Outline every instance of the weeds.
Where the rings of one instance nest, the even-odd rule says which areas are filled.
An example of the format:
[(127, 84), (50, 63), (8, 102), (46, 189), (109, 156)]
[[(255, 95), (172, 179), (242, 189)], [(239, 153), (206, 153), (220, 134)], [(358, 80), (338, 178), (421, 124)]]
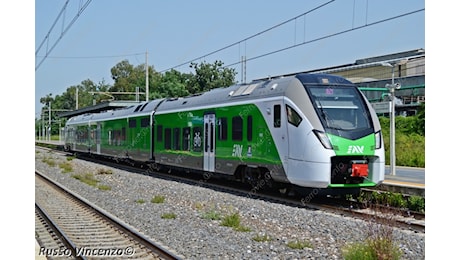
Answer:
[(392, 224), (395, 220), (390, 217), (384, 218), (377, 217), (377, 214), (389, 215), (388, 212), (382, 212), (382, 208), (376, 209), (376, 213), (368, 219), (367, 236), (363, 242), (359, 242), (348, 244), (342, 248), (342, 252), (344, 259), (391, 259), (396, 260), (400, 258), (402, 254), (402, 252), (395, 243), (393, 239), (393, 231)]
[(92, 186), (96, 187), (98, 182), (99, 182), (94, 176), (92, 173), (88, 173), (84, 174), (78, 174), (72, 175), (72, 177), (78, 180), (91, 186)]
[(252, 238), (254, 241), (259, 242), (266, 242), (271, 241), (274, 239), (269, 236), (265, 234), (261, 235), (257, 234), (256, 236)]
[(96, 187), (100, 190), (111, 190), (111, 187), (106, 185), (98, 185), (99, 182), (92, 173), (88, 173), (84, 174), (76, 174), (72, 175), (72, 177), (82, 182), (91, 186)]
[(175, 219), (177, 217), (176, 214), (172, 213), (165, 213), (161, 215), (161, 218), (164, 219)]
[(220, 220), (222, 219), (221, 215), (217, 212), (213, 210), (209, 211), (208, 211), (202, 214), (202, 218), (212, 220)]
[(160, 195), (158, 195), (154, 196), (151, 200), (151, 203), (164, 203), (165, 199), (165, 197)]
[(289, 241), (287, 244), (288, 247), (292, 249), (298, 249), (311, 248), (313, 247), (311, 243), (309, 241), (305, 240), (296, 240), (294, 241)]
[(198, 209), (196, 210), (201, 210), (205, 207), (204, 206), (203, 204), (199, 202), (195, 202), (193, 206), (193, 208)]
[(247, 232), (251, 231), (251, 229), (247, 227), (243, 226), (241, 226), (240, 221), (241, 223), (240, 217), (238, 213), (233, 213), (235, 214), (228, 215), (225, 217), (223, 219), (221, 223), (222, 226), (232, 227), (235, 231)]
[(73, 156), (67, 156), (66, 159), (67, 161), (71, 161), (76, 158), (76, 155), (71, 155)]
[(59, 166), (62, 170), (63, 174), (64, 173), (72, 172), (73, 170), (72, 165), (68, 162), (62, 162), (64, 163), (60, 163)]
[(419, 212), (425, 212), (425, 198), (424, 198), (420, 196), (411, 196), (408, 200), (408, 208), (411, 210)]
[(143, 199), (139, 199), (135, 201), (137, 202), (135, 203), (141, 204), (145, 203), (145, 200)]
[(111, 190), (111, 187), (107, 185), (98, 185), (98, 189), (101, 190), (105, 191), (110, 190)]
[(425, 212), (425, 201), (424, 197), (418, 196), (413, 196), (405, 197), (400, 193), (384, 192), (380, 192), (374, 191), (369, 194), (365, 193), (361, 193), (357, 198), (359, 202), (365, 204), (365, 206), (370, 205), (377, 205), (393, 207), (403, 209), (407, 209), (418, 212)]
[(48, 166), (52, 167), (56, 166), (56, 163), (53, 159), (49, 157), (46, 157), (42, 159), (42, 162), (46, 163)]

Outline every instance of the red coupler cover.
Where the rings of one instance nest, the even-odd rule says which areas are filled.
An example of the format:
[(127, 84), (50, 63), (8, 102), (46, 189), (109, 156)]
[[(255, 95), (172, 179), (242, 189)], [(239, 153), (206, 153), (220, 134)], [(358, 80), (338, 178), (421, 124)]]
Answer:
[(368, 175), (368, 164), (352, 164), (352, 171), (351, 176), (354, 177), (367, 177)]

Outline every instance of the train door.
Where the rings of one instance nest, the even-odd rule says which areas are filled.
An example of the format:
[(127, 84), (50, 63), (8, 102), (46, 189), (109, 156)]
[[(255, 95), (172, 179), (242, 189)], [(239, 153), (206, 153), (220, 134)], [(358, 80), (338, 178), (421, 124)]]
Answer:
[[(272, 136), (275, 143), (275, 146), (285, 169), (283, 170), (287, 171), (288, 154), (288, 135), (286, 121), (284, 114), (285, 114), (284, 109), (284, 101), (277, 101), (273, 103), (269, 103), (272, 113), (271, 117), (272, 117), (271, 123), (270, 127)], [(274, 156), (273, 150), (268, 152), (273, 156)]]
[(215, 114), (211, 113), (209, 114), (205, 114), (204, 117), (204, 147), (203, 170), (205, 171), (214, 172), (215, 170), (215, 120), (216, 122)]
[(100, 154), (101, 152), (101, 123), (99, 122), (97, 123), (96, 134), (96, 150), (97, 154)]
[(154, 156), (155, 142), (155, 120), (154, 115), (155, 111), (153, 111), (150, 116), (150, 152), (150, 157), (149, 159), (153, 161), (155, 160)]

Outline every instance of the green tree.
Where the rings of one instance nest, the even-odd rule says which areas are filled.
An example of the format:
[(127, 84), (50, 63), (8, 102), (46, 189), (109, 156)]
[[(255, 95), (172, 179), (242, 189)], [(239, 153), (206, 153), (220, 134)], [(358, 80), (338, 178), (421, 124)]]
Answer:
[[(114, 85), (109, 88), (109, 92), (135, 92), (138, 86), (141, 93), (145, 93), (146, 79), (145, 64), (134, 66), (130, 64), (128, 60), (124, 60), (113, 66), (111, 70), (112, 78), (114, 81)], [(149, 99), (158, 95), (152, 95), (152, 92), (156, 92), (159, 87), (159, 82), (161, 78), (161, 74), (154, 70), (153, 66), (148, 66), (149, 94)], [(136, 95), (130, 94), (122, 95), (114, 94), (114, 98), (117, 100), (134, 100)], [(146, 96), (142, 96), (139, 100), (144, 100)]]
[(221, 87), (226, 87), (235, 84), (235, 78), (236, 74), (235, 69), (231, 68), (223, 68), (224, 63), (221, 61), (215, 61), (213, 64), (202, 62), (200, 64), (196, 63), (191, 63), (190, 67), (195, 70), (195, 76), (191, 79), (190, 83), (187, 87), (190, 94), (198, 93)]
[(194, 75), (188, 74), (183, 74), (176, 70), (172, 69), (172, 70), (168, 71), (159, 79), (158, 86), (155, 90), (153, 94), (153, 98), (170, 97), (181, 97), (186, 96), (190, 94), (186, 87), (188, 83)]
[(421, 104), (417, 111), (416, 118), (416, 125), (417, 133), (421, 135), (425, 136), (425, 103), (421, 103)]

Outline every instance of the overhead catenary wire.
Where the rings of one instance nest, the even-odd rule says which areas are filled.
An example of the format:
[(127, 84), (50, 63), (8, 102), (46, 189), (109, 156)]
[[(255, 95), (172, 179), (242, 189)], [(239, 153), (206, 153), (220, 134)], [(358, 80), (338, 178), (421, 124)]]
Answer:
[[(46, 50), (46, 53), (38, 64), (36, 65), (35, 70), (37, 70), (48, 56), (51, 52), (56, 46), (66, 33), (72, 26), (91, 2), (93, 0), (87, 0), (84, 4), (80, 6), (78, 12), (65, 28), (62, 29), (60, 34), (58, 38), (51, 47), (51, 48)], [(57, 22), (64, 13), (67, 8), (67, 7), (69, 0), (67, 0), (57, 17), (47, 34), (42, 42), (37, 49), (35, 53), (36, 57), (43, 45), (46, 41), (49, 41), (49, 37), (55, 26)], [(63, 26), (64, 27), (64, 23)]]
[[(246, 41), (256, 37), (290, 22), (295, 20), (300, 17), (304, 16), (325, 6), (335, 1), (336, 0), (331, 0), (305, 12), (301, 14), (282, 22), (262, 31), (234, 43), (221, 48), (188, 61), (180, 64), (161, 71), (159, 72), (161, 73), (186, 65), (187, 65), (197, 60), (199, 60), (232, 47), (242, 43)], [(237, 64), (240, 62), (236, 63)]]
[[(303, 16), (304, 18), (304, 32), (303, 41), (297, 44), (295, 39), (293, 46), (292, 45), (252, 57), (246, 57), (246, 44), (244, 47), (244, 62), (241, 58), (241, 53), (239, 56), (239, 60), (230, 64), (224, 66), (224, 68), (234, 66), (245, 62), (251, 61), (291, 49), (304, 45), (312, 43), (329, 38), (379, 24), (414, 14), (425, 10), (424, 8), (380, 20), (368, 24), (368, 19), (367, 15), (368, 11), (368, 6), (366, 6), (366, 21), (364, 25), (355, 27), (353, 22), (351, 28), (339, 32), (333, 33), (310, 40), (305, 40), (305, 19), (306, 15), (327, 5), (335, 1), (336, 0), (331, 0), (301, 14), (284, 21), (273, 26), (236, 42), (213, 51), (169, 68), (159, 71), (161, 73), (189, 64), (195, 61), (200, 60), (217, 53), (232, 47), (246, 42), (251, 39), (261, 35), (281, 26), (290, 22), (294, 21)], [(144, 55), (146, 53), (139, 53), (101, 56), (82, 56), (78, 57), (60, 56), (62, 57), (48, 55), (51, 50), (44, 56), (35, 56), (38, 57), (43, 57), (42, 63), (45, 58), (64, 59), (96, 59), (120, 57)], [(88, 0), (79, 13), (81, 13), (91, 0)], [(70, 27), (77, 17), (75, 17), (73, 21), (66, 29), (63, 33), (65, 33)], [(62, 12), (62, 10), (52, 27), (53, 28)], [(38, 51), (42, 46), (44, 42), (44, 40), (37, 50), (36, 55)], [(60, 40), (64, 34), (61, 34)], [(58, 43), (56, 42), (52, 48)], [(41, 63), (35, 68), (37, 69)], [(47, 36), (48, 38), (49, 32)]]
[[(98, 59), (113, 58), (124, 57), (133, 56), (137, 56), (141, 55), (145, 56), (145, 52), (141, 53), (135, 53), (127, 54), (109, 55), (91, 56), (49, 56), (46, 58), (55, 59)], [(39, 57), (45, 57), (43, 56), (36, 56)]]
[[(383, 19), (375, 22), (352, 28), (320, 37), (307, 41), (289, 46), (276, 50), (263, 54), (249, 58), (246, 58), (246, 62), (261, 58), (267, 56), (274, 54), (294, 48), (307, 44), (315, 42), (336, 36), (354, 31), (389, 21), (420, 12), (424, 11), (426, 9), (422, 8), (424, 9), (421, 9), (402, 14), (388, 18)], [(229, 67), (234, 66), (240, 63), (242, 61), (238, 61), (227, 65), (223, 67)]]

